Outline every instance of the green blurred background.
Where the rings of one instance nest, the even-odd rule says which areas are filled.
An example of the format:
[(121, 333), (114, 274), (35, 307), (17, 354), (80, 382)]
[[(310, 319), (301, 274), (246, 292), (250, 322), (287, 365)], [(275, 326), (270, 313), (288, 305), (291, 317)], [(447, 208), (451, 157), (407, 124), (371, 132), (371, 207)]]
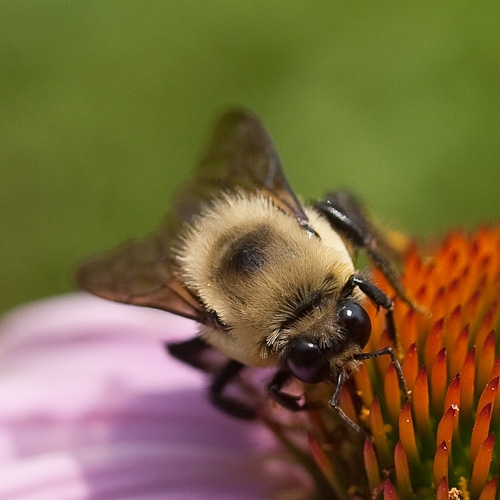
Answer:
[(167, 209), (172, 191), (186, 177), (205, 143), (215, 116), (232, 104), (246, 105), (260, 116), (272, 134), (292, 185), (306, 198), (320, 196), (328, 187), (347, 186), (356, 191), (379, 219), (416, 235), (436, 234), (451, 226), (470, 227), (499, 218), (500, 88), (499, 2), (442, 1), (438, 2), (242, 1), (35, 1), (21, 0), (0, 2), (0, 249), (1, 273), (0, 312), (20, 302), (73, 289), (68, 268), (82, 256), (114, 246), (123, 239), (152, 230)]

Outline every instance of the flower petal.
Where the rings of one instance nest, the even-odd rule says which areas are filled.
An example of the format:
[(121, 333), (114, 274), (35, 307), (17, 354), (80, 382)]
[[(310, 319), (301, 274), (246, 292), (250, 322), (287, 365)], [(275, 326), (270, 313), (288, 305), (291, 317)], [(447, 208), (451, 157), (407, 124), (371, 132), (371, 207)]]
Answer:
[[(296, 466), (278, 467), (263, 459), (278, 450), (274, 435), (262, 426), (229, 418), (212, 407), (205, 397), (205, 376), (169, 357), (162, 344), (166, 341), (188, 338), (195, 333), (193, 322), (159, 311), (110, 303), (81, 293), (29, 305), (11, 313), (0, 325), (0, 498), (21, 500), (59, 500), (106, 498), (136, 499), (255, 498), (262, 496), (272, 488), (298, 485)], [(274, 474), (269, 474), (267, 469), (274, 466)]]

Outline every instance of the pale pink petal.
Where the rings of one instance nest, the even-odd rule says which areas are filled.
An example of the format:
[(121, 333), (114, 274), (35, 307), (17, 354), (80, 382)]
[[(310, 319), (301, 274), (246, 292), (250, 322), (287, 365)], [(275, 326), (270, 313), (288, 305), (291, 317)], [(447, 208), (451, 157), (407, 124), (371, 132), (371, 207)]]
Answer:
[(83, 294), (74, 294), (25, 306), (6, 316), (0, 324), (0, 500), (179, 499), (244, 499), (266, 498), (270, 491), (303, 490), (306, 480), (301, 470), (293, 464), (283, 464), (286, 459), (271, 433), (261, 425), (234, 420), (214, 409), (206, 400), (207, 377), (168, 356), (163, 346), (164, 341), (191, 338), (197, 329), (192, 322), (161, 311), (115, 304)]

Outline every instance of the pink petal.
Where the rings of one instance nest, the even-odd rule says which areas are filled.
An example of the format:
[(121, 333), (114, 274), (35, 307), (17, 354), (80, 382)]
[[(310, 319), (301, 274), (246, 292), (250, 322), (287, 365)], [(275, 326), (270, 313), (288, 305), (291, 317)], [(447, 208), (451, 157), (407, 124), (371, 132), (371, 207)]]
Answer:
[(286, 458), (270, 432), (260, 424), (237, 421), (214, 409), (206, 400), (207, 377), (168, 356), (163, 346), (164, 341), (191, 338), (197, 329), (192, 322), (160, 311), (116, 304), (81, 294), (74, 294), (29, 305), (12, 312), (0, 324), (0, 500), (133, 499), (245, 499), (265, 497), (271, 489), (304, 488), (306, 481), (301, 470), (292, 464), (282, 465)]

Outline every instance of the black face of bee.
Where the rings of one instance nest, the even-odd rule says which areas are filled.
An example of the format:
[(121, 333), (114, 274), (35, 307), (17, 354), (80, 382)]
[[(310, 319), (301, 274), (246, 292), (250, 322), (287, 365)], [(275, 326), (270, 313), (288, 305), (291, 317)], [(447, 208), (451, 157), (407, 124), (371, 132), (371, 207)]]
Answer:
[[(317, 383), (326, 380), (331, 374), (330, 359), (335, 357), (338, 353), (338, 350), (329, 348), (323, 350), (317, 343), (316, 339), (300, 338), (293, 345), (288, 354), (287, 361), (287, 365), (293, 375), (300, 380), (307, 383)], [(357, 345), (362, 349), (367, 343), (371, 333), (371, 322), (366, 310), (354, 301), (349, 301), (340, 306), (338, 313), (338, 319), (345, 338), (345, 342), (341, 348), (345, 348), (345, 343)]]

